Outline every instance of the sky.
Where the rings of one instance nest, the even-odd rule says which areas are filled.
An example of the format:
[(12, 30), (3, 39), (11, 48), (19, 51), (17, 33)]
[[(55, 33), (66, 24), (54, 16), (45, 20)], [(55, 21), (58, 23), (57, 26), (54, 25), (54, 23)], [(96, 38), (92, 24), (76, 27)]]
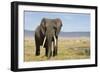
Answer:
[(36, 29), (39, 24), (40, 26), (40, 23), (43, 18), (47, 18), (51, 19), (60, 18), (62, 21), (63, 27), (62, 25), (61, 31), (66, 32), (90, 32), (90, 14), (83, 13), (85, 14), (81, 13), (68, 13), (54, 12), (36, 12), (32, 11), (34, 12), (30, 11), (24, 11), (24, 28), (25, 30), (29, 30), (34, 31)]

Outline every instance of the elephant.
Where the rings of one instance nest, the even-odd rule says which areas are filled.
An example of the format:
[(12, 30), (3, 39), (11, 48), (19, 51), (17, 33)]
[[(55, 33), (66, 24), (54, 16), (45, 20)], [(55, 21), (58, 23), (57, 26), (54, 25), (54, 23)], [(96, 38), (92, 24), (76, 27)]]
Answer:
[[(62, 22), (60, 18), (51, 19), (45, 18), (44, 17), (41, 21), (40, 25), (36, 28), (35, 33), (35, 42), (36, 48), (35, 55), (38, 56), (40, 55), (40, 46), (43, 46), (45, 49), (45, 57), (46, 55), (49, 59), (52, 55), (55, 56), (56, 56), (58, 51), (58, 36), (62, 26)], [(52, 44), (53, 46), (53, 52), (52, 49)]]

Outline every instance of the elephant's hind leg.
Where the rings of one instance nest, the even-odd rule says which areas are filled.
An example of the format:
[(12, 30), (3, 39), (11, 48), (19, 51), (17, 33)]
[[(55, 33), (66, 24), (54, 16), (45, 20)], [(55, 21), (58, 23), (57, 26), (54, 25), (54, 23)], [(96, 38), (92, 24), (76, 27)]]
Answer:
[(39, 45), (38, 40), (35, 39), (36, 50), (35, 51), (35, 55), (38, 56), (40, 55), (40, 43)]
[(36, 45), (36, 50), (35, 55), (38, 56), (40, 55), (40, 46)]

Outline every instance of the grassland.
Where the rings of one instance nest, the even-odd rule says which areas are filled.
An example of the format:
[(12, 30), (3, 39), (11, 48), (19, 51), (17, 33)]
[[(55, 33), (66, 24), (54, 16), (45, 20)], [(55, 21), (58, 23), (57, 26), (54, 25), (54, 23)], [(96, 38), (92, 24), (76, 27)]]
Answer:
[[(63, 60), (78, 59), (86, 59), (90, 58), (90, 39), (87, 37), (78, 37), (80, 38), (76, 37), (78, 38), (59, 38), (58, 45), (58, 55), (55, 57), (51, 57), (49, 60)], [(39, 49), (41, 50), (41, 52), (40, 56), (35, 56), (35, 43), (34, 38), (25, 38), (24, 41), (24, 60), (25, 62), (36, 61), (41, 61), (48, 60), (47, 58), (47, 57), (44, 56), (45, 49), (43, 48)]]

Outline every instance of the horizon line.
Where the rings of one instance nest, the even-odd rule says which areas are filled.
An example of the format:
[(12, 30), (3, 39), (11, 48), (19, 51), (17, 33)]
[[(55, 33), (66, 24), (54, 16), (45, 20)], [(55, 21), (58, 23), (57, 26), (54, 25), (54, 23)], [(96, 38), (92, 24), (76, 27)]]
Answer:
[[(91, 32), (89, 31), (59, 31), (62, 32)], [(23, 30), (30, 31), (36, 31), (34, 30), (29, 30), (25, 29)]]

